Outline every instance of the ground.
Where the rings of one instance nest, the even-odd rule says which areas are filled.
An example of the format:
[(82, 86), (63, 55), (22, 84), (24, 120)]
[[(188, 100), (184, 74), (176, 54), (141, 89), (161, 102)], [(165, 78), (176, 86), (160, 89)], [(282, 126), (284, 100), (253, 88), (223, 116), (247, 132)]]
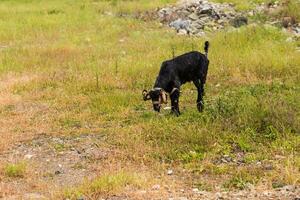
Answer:
[[(151, 11), (176, 1), (78, 1), (13, 0), (0, 3), (0, 173), (0, 199), (217, 199), (291, 199), (300, 198), (300, 122), (300, 64), (299, 39), (289, 40), (292, 36), (278, 28), (257, 23), (239, 28), (210, 33), (203, 37), (178, 36), (175, 32), (151, 17), (139, 17), (146, 11)], [(191, 83), (183, 86), (180, 103), (182, 115), (176, 118), (166, 110), (159, 114), (152, 112), (150, 102), (142, 102), (142, 90), (151, 88), (159, 70), (161, 62), (171, 57), (174, 49), (176, 55), (195, 49), (202, 51), (205, 39), (212, 43), (209, 54), (210, 64), (205, 93), (205, 111), (199, 114), (196, 108), (196, 90)], [(240, 0), (239, 9), (248, 9), (250, 5), (244, 6)]]

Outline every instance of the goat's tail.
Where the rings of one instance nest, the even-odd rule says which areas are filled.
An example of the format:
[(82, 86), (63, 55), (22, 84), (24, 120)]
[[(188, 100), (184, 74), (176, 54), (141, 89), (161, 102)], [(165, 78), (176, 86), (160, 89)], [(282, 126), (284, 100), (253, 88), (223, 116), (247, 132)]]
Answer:
[(207, 40), (205, 43), (204, 49), (206, 57), (208, 56), (209, 42)]

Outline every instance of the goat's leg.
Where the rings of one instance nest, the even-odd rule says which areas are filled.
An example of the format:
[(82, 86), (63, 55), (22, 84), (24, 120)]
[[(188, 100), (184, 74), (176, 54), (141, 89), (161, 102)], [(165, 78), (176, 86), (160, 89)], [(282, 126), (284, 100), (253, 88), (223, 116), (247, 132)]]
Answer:
[(198, 78), (197, 80), (193, 81), (195, 85), (196, 86), (198, 91), (197, 104), (197, 108), (199, 112), (202, 112), (204, 107), (203, 97), (204, 93), (204, 84), (202, 84), (202, 83)]
[(180, 115), (179, 106), (179, 99), (180, 93), (179, 89), (177, 90), (175, 90), (170, 96), (171, 100), (171, 104), (172, 112), (173, 113), (178, 116)]

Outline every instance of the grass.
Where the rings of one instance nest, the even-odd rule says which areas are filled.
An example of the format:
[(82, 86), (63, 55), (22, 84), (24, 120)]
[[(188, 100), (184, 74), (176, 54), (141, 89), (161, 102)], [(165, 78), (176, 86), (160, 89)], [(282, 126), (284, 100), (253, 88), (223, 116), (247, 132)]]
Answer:
[(282, 2), (284, 3), (284, 5), (280, 11), (281, 12), (279, 12), (281, 16), (286, 16), (293, 17), (291, 18), (295, 20), (295, 21), (299, 23), (300, 21), (300, 12), (299, 14), (300, 8), (300, 2), (296, 0), (286, 0)]
[(3, 171), (4, 171), (4, 175), (11, 178), (23, 178), (25, 176), (26, 170), (26, 164), (24, 163), (19, 163), (15, 164), (9, 164), (5, 165)]
[[(122, 159), (130, 165), (143, 163), (152, 171), (159, 171), (166, 166), (184, 168), (190, 173), (208, 174), (219, 178), (227, 188), (243, 188), (248, 182), (255, 184), (264, 179), (270, 182), (275, 178), (250, 168), (241, 168), (242, 172), (230, 173), (230, 167), (214, 166), (214, 162), (222, 155), (229, 155), (234, 157), (241, 152), (245, 155), (245, 162), (249, 164), (274, 159), (275, 155), (294, 155), (291, 159), (298, 160), (300, 151), (299, 146), (300, 120), (300, 58), (296, 42), (286, 43), (287, 36), (279, 29), (261, 25), (252, 25), (236, 30), (220, 32), (209, 35), (205, 38), (182, 37), (155, 21), (142, 21), (135, 18), (136, 8), (140, 11), (149, 10), (175, 1), (84, 1), (54, 0), (50, 2), (42, 0), (20, 1), (15, 0), (0, 2), (0, 45), (5, 45), (0, 54), (1, 97), (0, 120), (2, 139), (0, 143), (0, 150), (6, 150), (12, 143), (30, 139), (38, 135), (61, 135), (89, 133), (100, 133), (106, 135), (106, 143), (122, 153)], [(159, 70), (161, 62), (172, 57), (172, 46), (176, 55), (189, 51), (194, 47), (202, 52), (203, 43), (207, 38), (211, 42), (209, 74), (206, 87), (205, 108), (203, 114), (196, 111), (196, 91), (192, 84), (183, 85), (180, 103), (182, 114), (178, 119), (165, 110), (160, 114), (153, 113), (149, 102), (142, 102), (141, 90), (151, 88)], [(132, 175), (125, 172), (106, 175), (86, 184), (70, 194), (72, 198), (78, 194), (99, 196), (120, 193), (129, 185), (139, 188)], [(299, 184), (299, 180), (290, 174), (299, 174), (299, 167), (293, 167), (287, 156), (285, 161), (277, 163), (277, 169), (282, 169), (285, 173), (283, 182)], [(213, 188), (212, 184), (203, 185), (195, 178), (194, 182), (204, 188)], [(236, 3), (246, 7), (249, 1), (240, 1)], [(61, 151), (66, 147), (59, 145), (54, 147), (57, 151)]]
[(89, 181), (84, 184), (83, 185), (76, 188), (70, 189), (67, 190), (64, 195), (64, 198), (75, 199), (77, 199), (81, 197), (87, 196), (92, 199), (97, 199), (107, 197), (107, 196), (117, 194), (123, 191), (127, 187), (141, 187), (143, 183), (144, 179), (136, 174), (133, 174), (122, 171), (119, 172), (111, 174), (106, 174), (99, 177), (92, 181)]

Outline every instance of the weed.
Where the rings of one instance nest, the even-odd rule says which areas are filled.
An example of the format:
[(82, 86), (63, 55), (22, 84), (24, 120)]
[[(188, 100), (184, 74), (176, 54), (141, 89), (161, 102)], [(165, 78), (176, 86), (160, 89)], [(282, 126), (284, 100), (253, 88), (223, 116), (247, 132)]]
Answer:
[(75, 199), (79, 197), (84, 195), (95, 198), (104, 197), (104, 196), (116, 194), (123, 190), (125, 187), (130, 186), (141, 187), (143, 183), (143, 181), (142, 177), (138, 176), (137, 174), (133, 174), (122, 171), (114, 174), (107, 174), (99, 177), (90, 182), (91, 181), (88, 181), (81, 186), (77, 188), (67, 190), (65, 193), (65, 197), (73, 199)]
[(251, 169), (247, 168), (249, 169), (243, 169), (239, 171), (238, 171), (228, 180), (223, 184), (224, 188), (231, 189), (237, 189), (242, 190), (247, 188), (249, 183), (250, 184), (255, 185), (258, 181), (260, 179), (261, 173), (258, 169)]
[(11, 164), (7, 164), (4, 168), (4, 172), (5, 176), (13, 178), (23, 178), (25, 176), (26, 170), (26, 164), (22, 162), (23, 163)]

